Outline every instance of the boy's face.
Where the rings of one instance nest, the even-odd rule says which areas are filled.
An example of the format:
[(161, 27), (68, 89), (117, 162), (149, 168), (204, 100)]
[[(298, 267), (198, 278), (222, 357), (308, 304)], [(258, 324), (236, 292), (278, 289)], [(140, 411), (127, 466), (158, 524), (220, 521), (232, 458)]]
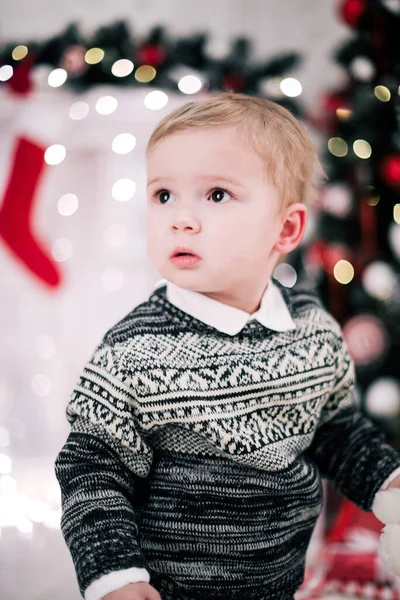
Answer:
[[(248, 297), (262, 294), (279, 254), (272, 248), (283, 225), (279, 216), (277, 190), (269, 180), (260, 158), (239, 136), (234, 127), (221, 126), (216, 128), (192, 129), (172, 134), (161, 141), (147, 154), (147, 248), (149, 259), (161, 276), (181, 287), (200, 292), (213, 298), (239, 307), (246, 306), (238, 300), (246, 293)], [(201, 258), (191, 265), (179, 264), (170, 257), (178, 246), (185, 247)]]

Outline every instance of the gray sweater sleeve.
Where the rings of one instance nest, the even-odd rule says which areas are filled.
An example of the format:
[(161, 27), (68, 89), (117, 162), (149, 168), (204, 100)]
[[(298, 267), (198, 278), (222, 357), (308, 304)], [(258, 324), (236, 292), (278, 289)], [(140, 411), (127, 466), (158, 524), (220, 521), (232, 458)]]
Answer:
[(152, 450), (141, 436), (135, 422), (133, 407), (135, 400), (122, 367), (123, 361), (117, 350), (104, 339), (85, 366), (67, 407), (67, 417), (71, 425), (71, 431), (65, 444), (56, 458), (55, 471), (62, 491), (62, 510), (61, 529), (73, 560), (81, 593), (94, 581), (108, 573), (133, 567), (145, 568), (146, 564), (138, 543), (138, 529), (135, 507), (140, 481), (148, 475), (152, 462)]
[(336, 375), (335, 385), (321, 413), (320, 422), (312, 443), (307, 453), (317, 465), (322, 476), (329, 479), (337, 490), (363, 510), (371, 510), (375, 495), (385, 480), (396, 468), (400, 467), (400, 454), (385, 442), (383, 433), (362, 414), (357, 405), (355, 394), (355, 367), (342, 336), (338, 336), (335, 347)]

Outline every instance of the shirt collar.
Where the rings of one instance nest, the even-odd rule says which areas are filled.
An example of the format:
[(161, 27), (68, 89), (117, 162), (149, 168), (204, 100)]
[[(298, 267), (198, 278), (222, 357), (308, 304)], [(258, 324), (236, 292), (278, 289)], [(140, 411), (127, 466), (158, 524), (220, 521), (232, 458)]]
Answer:
[(270, 279), (263, 295), (259, 309), (255, 313), (250, 314), (242, 310), (225, 304), (197, 292), (180, 287), (173, 283), (163, 279), (156, 284), (156, 288), (166, 284), (166, 296), (168, 301), (184, 312), (228, 335), (234, 335), (241, 331), (248, 321), (255, 319), (267, 328), (281, 332), (295, 329), (296, 325), (291, 315), (281, 291), (275, 283)]

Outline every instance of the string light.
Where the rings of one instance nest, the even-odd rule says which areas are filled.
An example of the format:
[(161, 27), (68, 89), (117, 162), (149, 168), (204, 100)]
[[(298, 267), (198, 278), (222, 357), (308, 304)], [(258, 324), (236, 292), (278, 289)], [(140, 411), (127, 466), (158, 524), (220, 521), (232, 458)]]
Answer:
[(352, 264), (348, 261), (342, 259), (337, 262), (333, 270), (333, 274), (336, 280), (340, 283), (345, 285), (351, 282), (354, 277), (354, 268)]
[(44, 157), (45, 162), (49, 165), (54, 165), (59, 164), (65, 159), (66, 155), (66, 148), (62, 145), (56, 144), (47, 148)]
[(393, 209), (393, 217), (395, 222), (399, 224), (400, 224), (400, 204), (396, 204)]
[(112, 196), (115, 200), (120, 201), (127, 201), (131, 199), (134, 195), (136, 191), (136, 183), (128, 178), (119, 180), (113, 185), (112, 190)]
[(68, 75), (66, 70), (61, 68), (56, 68), (49, 73), (48, 78), (48, 82), (49, 86), (54, 88), (59, 87), (63, 85), (67, 79)]
[(371, 156), (372, 152), (372, 149), (369, 143), (365, 140), (360, 139), (353, 142), (353, 150), (356, 155), (357, 156), (362, 159), (367, 159)]
[(289, 97), (295, 97), (299, 96), (302, 92), (302, 88), (301, 84), (297, 79), (293, 78), (284, 78), (280, 83), (280, 88), (283, 93), (284, 94)]
[(116, 136), (112, 143), (112, 150), (118, 154), (126, 154), (130, 152), (135, 148), (136, 144), (136, 137), (132, 134), (128, 133), (124, 133)]
[(112, 114), (116, 109), (118, 105), (118, 102), (116, 98), (111, 96), (103, 96), (96, 101), (95, 109), (99, 114), (106, 115)]
[(332, 154), (337, 157), (343, 157), (347, 155), (348, 151), (348, 146), (346, 142), (342, 138), (338, 137), (333, 137), (328, 140), (328, 148), (331, 153)]
[(111, 68), (112, 74), (117, 77), (125, 77), (132, 73), (134, 68), (134, 64), (131, 60), (127, 59), (120, 59), (113, 64)]
[(385, 86), (381, 85), (375, 87), (374, 92), (375, 96), (381, 101), (383, 102), (387, 102), (390, 100), (391, 96), (390, 90)]
[(200, 78), (194, 75), (186, 75), (179, 80), (178, 85), (179, 90), (183, 93), (188, 94), (193, 94), (198, 92), (202, 87), (202, 82)]
[(339, 120), (344, 121), (346, 121), (350, 119), (353, 114), (353, 111), (348, 108), (340, 107), (336, 109), (336, 114)]
[(136, 80), (141, 83), (147, 83), (153, 80), (156, 76), (157, 72), (155, 68), (149, 65), (142, 65), (136, 70), (134, 75)]
[(158, 90), (154, 90), (156, 91), (149, 92), (144, 99), (144, 103), (147, 108), (151, 110), (159, 110), (163, 108), (167, 105), (168, 101), (168, 96), (165, 92)]
[(17, 61), (21, 60), (26, 57), (28, 53), (28, 49), (27, 46), (23, 45), (18, 45), (20, 46), (15, 47), (12, 53), (12, 58)]
[(105, 55), (105, 53), (102, 49), (95, 47), (88, 50), (85, 55), (85, 60), (87, 64), (91, 64), (92, 65), (97, 64), (102, 61)]
[(59, 199), (58, 204), (58, 212), (63, 216), (70, 216), (77, 211), (79, 205), (79, 201), (76, 195), (71, 193), (69, 193), (64, 195)]
[(9, 80), (13, 75), (13, 69), (11, 65), (4, 65), (0, 67), (0, 81), (4, 82)]

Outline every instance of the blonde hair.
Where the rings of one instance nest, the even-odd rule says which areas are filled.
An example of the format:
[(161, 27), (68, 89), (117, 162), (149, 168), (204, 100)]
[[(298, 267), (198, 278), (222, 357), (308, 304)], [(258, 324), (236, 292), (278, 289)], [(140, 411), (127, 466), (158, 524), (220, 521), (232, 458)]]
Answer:
[(267, 173), (278, 190), (282, 208), (295, 202), (301, 202), (308, 205), (312, 203), (316, 194), (318, 172), (323, 173), (316, 150), (302, 125), (288, 110), (277, 104), (264, 98), (229, 92), (216, 94), (202, 101), (192, 101), (176, 109), (162, 119), (153, 131), (147, 146), (147, 154), (161, 140), (174, 133), (193, 128), (236, 125), (239, 135), (243, 137), (264, 162)]

